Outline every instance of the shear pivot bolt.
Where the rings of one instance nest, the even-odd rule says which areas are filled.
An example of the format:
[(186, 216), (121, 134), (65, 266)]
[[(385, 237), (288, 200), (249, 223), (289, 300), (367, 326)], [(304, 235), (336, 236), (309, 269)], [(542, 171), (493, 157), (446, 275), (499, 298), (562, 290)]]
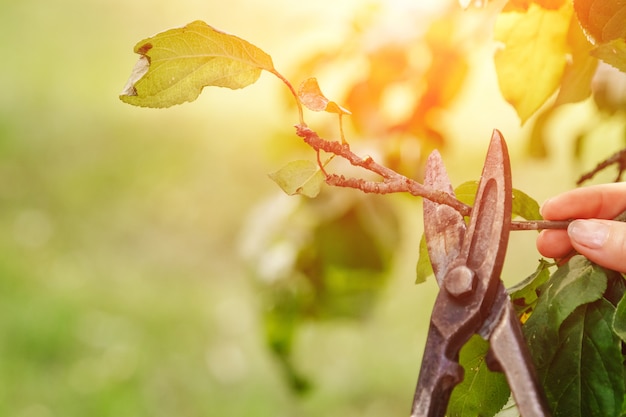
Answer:
[(444, 279), (444, 285), (447, 292), (455, 297), (461, 297), (470, 294), (474, 289), (476, 278), (474, 271), (466, 266), (458, 266), (451, 271)]

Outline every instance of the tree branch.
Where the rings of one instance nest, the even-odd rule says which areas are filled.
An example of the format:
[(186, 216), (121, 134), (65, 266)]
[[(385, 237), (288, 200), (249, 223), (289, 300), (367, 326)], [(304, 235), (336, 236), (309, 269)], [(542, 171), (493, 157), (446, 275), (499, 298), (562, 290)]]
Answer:
[(367, 193), (384, 194), (398, 192), (405, 192), (428, 199), (434, 202), (450, 206), (466, 217), (470, 215), (471, 207), (461, 202), (445, 192), (428, 187), (375, 162), (371, 157), (362, 158), (350, 150), (349, 144), (336, 141), (329, 141), (322, 138), (315, 132), (305, 125), (296, 125), (296, 133), (310, 146), (318, 152), (321, 150), (344, 158), (354, 166), (360, 167), (377, 174), (384, 179), (380, 182), (354, 178), (347, 178), (342, 175), (331, 174), (326, 176), (326, 181), (329, 185), (341, 187), (355, 188)]
[[(329, 174), (320, 166), (326, 176), (326, 184), (333, 186), (357, 189), (365, 193), (384, 194), (403, 192), (407, 192), (415, 196), (419, 196), (440, 204), (448, 205), (464, 216), (469, 216), (472, 208), (444, 191), (433, 189), (377, 163), (370, 157), (362, 158), (351, 151), (349, 144), (345, 142), (331, 141), (322, 138), (314, 131), (303, 124), (298, 124), (295, 132), (310, 146), (318, 153), (318, 164), (319, 162), (319, 150), (344, 158), (353, 165), (368, 170), (381, 176), (384, 181), (370, 181), (359, 178), (347, 178), (343, 175)], [(554, 229), (566, 229), (571, 221), (511, 221), (510, 231)]]

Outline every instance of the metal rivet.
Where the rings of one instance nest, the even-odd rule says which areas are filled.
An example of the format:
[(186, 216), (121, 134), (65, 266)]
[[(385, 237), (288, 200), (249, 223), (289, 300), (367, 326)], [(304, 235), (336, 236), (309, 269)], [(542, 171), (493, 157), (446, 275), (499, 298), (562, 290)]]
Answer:
[(475, 272), (466, 266), (462, 265), (455, 268), (446, 275), (444, 279), (444, 286), (447, 292), (455, 297), (461, 297), (470, 294), (474, 289), (476, 278)]

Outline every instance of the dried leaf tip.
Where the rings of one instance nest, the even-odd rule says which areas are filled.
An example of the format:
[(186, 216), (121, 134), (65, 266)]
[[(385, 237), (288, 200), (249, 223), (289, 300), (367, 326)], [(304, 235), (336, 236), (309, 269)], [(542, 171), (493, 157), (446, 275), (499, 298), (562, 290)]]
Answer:
[(150, 62), (148, 58), (144, 55), (142, 55), (137, 62), (133, 68), (130, 76), (120, 95), (123, 96), (137, 96), (137, 91), (135, 85), (148, 71), (150, 66)]

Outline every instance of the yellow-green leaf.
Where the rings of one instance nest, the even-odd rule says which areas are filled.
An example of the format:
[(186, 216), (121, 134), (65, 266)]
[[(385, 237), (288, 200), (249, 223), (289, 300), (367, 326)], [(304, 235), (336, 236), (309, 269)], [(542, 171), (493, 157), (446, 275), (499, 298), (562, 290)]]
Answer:
[(201, 21), (195, 21), (183, 27), (166, 31), (141, 41), (135, 46), (134, 51), (141, 56), (120, 96), (121, 101), (137, 106), (162, 108), (195, 100), (205, 86), (216, 86), (234, 89), (242, 88), (255, 82), (260, 76), (262, 70), (275, 72), (271, 57), (259, 48), (240, 38), (221, 32)]
[(591, 95), (591, 85), (592, 79), (595, 74), (598, 63), (597, 59), (590, 55), (591, 44), (585, 35), (576, 17), (573, 15), (571, 19), (567, 38), (571, 53), (571, 60), (568, 60), (561, 82), (559, 93), (555, 102), (555, 106), (582, 101)]
[(419, 253), (418, 260), (416, 268), (416, 279), (415, 283), (418, 284), (425, 282), (428, 277), (433, 274), (433, 269), (430, 260), (425, 237), (423, 233), (420, 240), (419, 249)]
[(591, 54), (596, 57), (613, 66), (623, 72), (626, 72), (626, 39), (616, 39), (599, 45), (595, 48), (591, 50)]
[(304, 81), (301, 85), (298, 92), (298, 97), (302, 104), (303, 104), (309, 109), (313, 111), (325, 111), (331, 113), (350, 115), (351, 113), (346, 109), (325, 97), (322, 93), (316, 78), (311, 77)]
[(546, 102), (559, 86), (566, 65), (568, 52), (567, 37), (570, 19), (573, 11), (571, 3), (566, 2), (559, 10), (547, 10), (532, 2), (526, 11), (512, 11), (500, 14), (496, 23), (495, 37), (504, 47), (496, 52), (495, 61), (500, 90), (507, 101), (513, 105), (523, 123)]
[(300, 194), (312, 198), (318, 195), (325, 180), (325, 176), (317, 164), (307, 160), (296, 160), (289, 163), (274, 173), (268, 175), (286, 194), (291, 195)]

